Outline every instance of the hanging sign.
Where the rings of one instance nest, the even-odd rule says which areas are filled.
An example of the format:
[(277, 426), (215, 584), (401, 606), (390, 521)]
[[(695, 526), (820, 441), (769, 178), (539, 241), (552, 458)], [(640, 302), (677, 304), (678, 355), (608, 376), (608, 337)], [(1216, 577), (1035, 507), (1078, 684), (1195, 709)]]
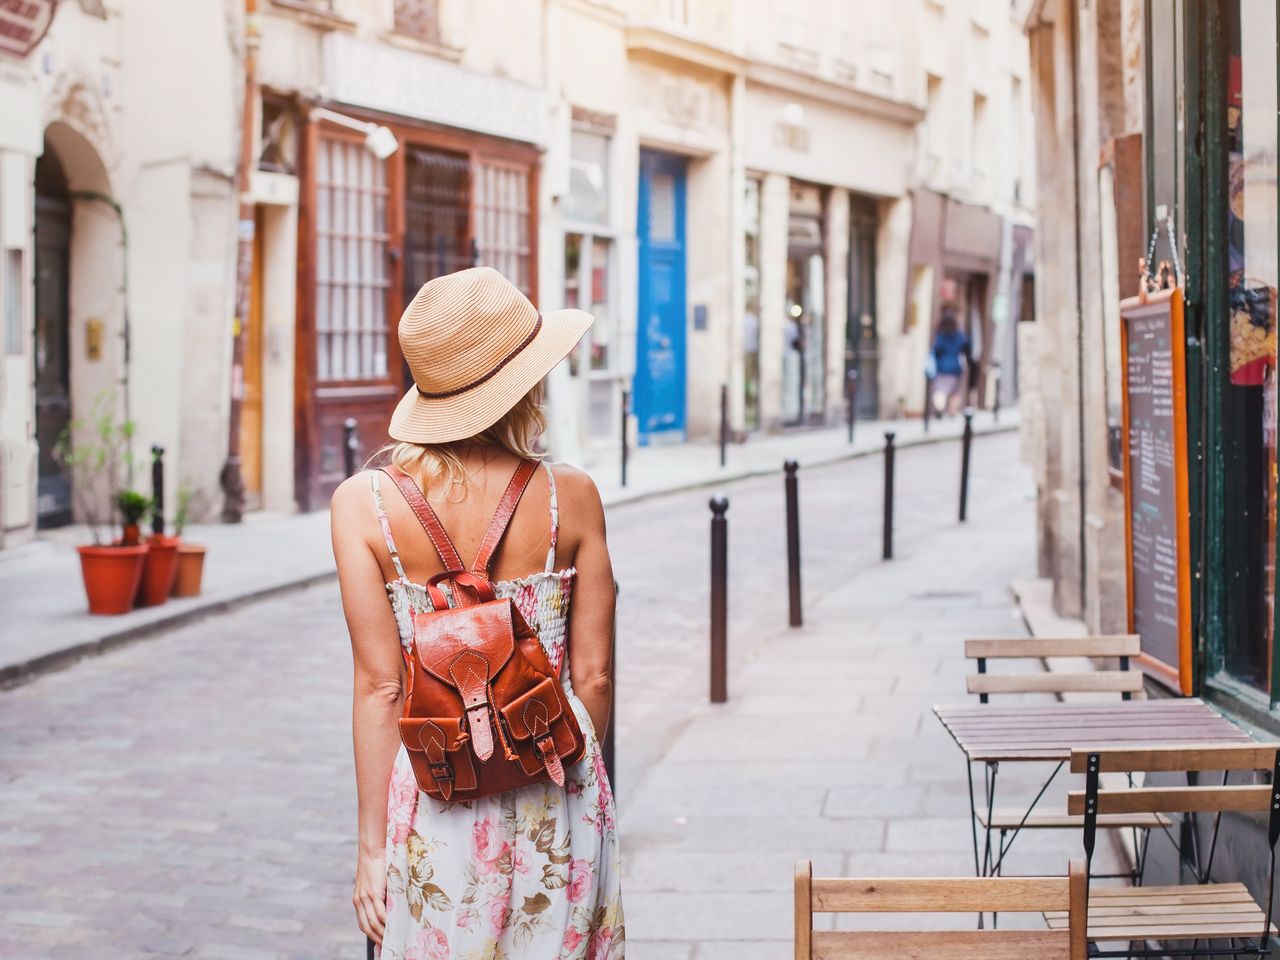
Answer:
[(25, 59), (44, 37), (50, 27), (58, 0), (0, 0), (0, 53), (20, 59)]
[(1191, 694), (1191, 633), (1189, 517), (1183, 311), (1181, 289), (1176, 287), (1121, 301), (1122, 406), (1124, 453), (1124, 483), (1129, 630), (1141, 637), (1140, 665), (1151, 675), (1182, 694)]

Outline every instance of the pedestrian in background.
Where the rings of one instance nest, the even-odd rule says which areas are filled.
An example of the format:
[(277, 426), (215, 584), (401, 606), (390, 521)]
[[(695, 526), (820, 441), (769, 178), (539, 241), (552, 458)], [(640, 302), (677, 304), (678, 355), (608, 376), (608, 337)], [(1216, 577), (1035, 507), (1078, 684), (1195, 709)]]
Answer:
[[(543, 782), (466, 802), (436, 801), (420, 791), (397, 728), (407, 692), (401, 648), (414, 649), (414, 615), (433, 609), (425, 581), (444, 570), (443, 560), (409, 505), (384, 472), (369, 470), (341, 483), (332, 501), (333, 545), (354, 660), (353, 732), (358, 799), (359, 847), (353, 900), (360, 928), (393, 960), (446, 960), (457, 957), (622, 960), (624, 945), (615, 808), (598, 740), (611, 714), (614, 584), (599, 493), (585, 472), (543, 462), (518, 505), (491, 565), (496, 596), (511, 598), (539, 639), (588, 741), (583, 760), (565, 768), (564, 786)], [(515, 286), (491, 268), (475, 268), (435, 279), (423, 286), (400, 320), (399, 340), (416, 382), (393, 413), (386, 452), (391, 464), (413, 479), (464, 558), (476, 552), (514, 471), (533, 453), (543, 426), (540, 381), (576, 346), (593, 319), (579, 310), (539, 313)]]
[(970, 346), (968, 337), (959, 327), (954, 312), (948, 308), (943, 311), (931, 348), (935, 372), (932, 397), (935, 414), (957, 414), (964, 397), (968, 380), (966, 368), (969, 364)]

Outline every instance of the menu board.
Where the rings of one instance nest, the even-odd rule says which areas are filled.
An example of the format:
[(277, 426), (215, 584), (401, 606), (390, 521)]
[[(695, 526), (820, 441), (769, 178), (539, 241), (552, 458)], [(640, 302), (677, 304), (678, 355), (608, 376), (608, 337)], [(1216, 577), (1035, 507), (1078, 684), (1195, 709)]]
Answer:
[(1129, 630), (1141, 636), (1141, 665), (1151, 675), (1185, 694), (1191, 693), (1191, 637), (1184, 341), (1181, 291), (1176, 288), (1121, 302), (1124, 440), (1124, 474)]

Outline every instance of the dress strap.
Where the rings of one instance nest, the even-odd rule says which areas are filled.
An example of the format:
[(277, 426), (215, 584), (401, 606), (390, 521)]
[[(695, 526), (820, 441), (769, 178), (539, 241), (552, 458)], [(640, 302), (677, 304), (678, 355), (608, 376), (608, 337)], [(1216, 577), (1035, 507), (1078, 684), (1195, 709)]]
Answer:
[(554, 473), (549, 462), (543, 460), (543, 465), (546, 471), (549, 485), (549, 505), (551, 525), (550, 534), (550, 545), (546, 559), (545, 572), (553, 572), (555, 568), (559, 521), (558, 498)]
[(393, 538), (379, 483), (380, 471), (374, 470), (369, 472), (374, 500), (378, 518), (391, 559), (399, 578), (405, 579), (405, 574), (396, 545)]

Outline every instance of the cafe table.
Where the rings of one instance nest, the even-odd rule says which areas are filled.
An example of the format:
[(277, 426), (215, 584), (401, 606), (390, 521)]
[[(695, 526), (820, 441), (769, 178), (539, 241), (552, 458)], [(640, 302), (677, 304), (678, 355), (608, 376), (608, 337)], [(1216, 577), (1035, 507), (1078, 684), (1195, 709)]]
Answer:
[[(1252, 741), (1249, 735), (1198, 698), (1180, 698), (998, 705), (972, 703), (934, 706), (934, 712), (965, 755), (973, 836), (975, 873), (980, 876), (998, 875), (1004, 855), (1020, 830), (1030, 822), (1034, 809), (1070, 758), (1072, 748), (1157, 745), (1218, 745)], [(1002, 825), (1002, 834), (1012, 829), (1012, 835), (992, 852), (997, 776), (1001, 766), (1012, 763), (1052, 763), (1052, 771), (1020, 818)], [(974, 783), (974, 764), (983, 764), (985, 793), (980, 809)], [(1050, 819), (1049, 825), (1073, 826), (1075, 822), (1064, 814)], [(979, 843), (980, 826), (985, 840)]]

